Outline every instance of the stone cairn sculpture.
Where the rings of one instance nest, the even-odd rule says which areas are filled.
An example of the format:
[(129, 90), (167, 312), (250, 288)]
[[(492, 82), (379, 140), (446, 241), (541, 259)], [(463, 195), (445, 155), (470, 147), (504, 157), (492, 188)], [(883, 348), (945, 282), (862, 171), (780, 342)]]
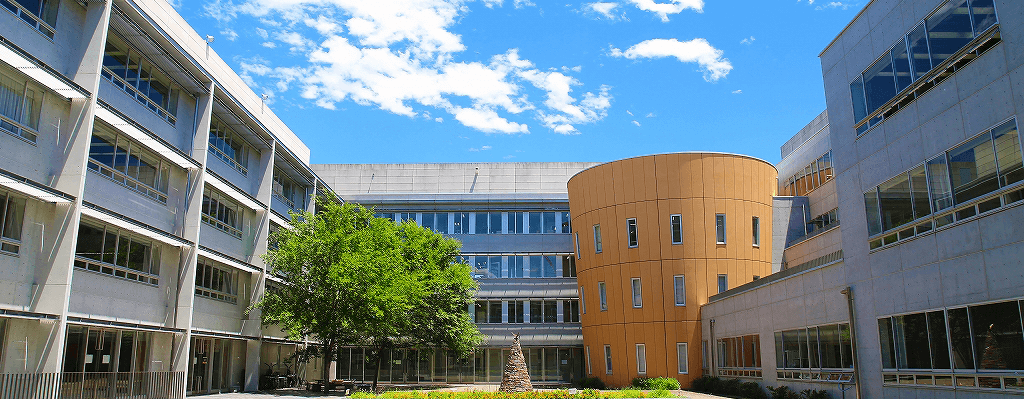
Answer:
[(528, 392), (533, 390), (525, 360), (520, 343), (518, 334), (512, 333), (513, 337), (513, 343), (511, 347), (511, 352), (504, 370), (499, 392), (510, 392), (514, 393), (523, 392)]

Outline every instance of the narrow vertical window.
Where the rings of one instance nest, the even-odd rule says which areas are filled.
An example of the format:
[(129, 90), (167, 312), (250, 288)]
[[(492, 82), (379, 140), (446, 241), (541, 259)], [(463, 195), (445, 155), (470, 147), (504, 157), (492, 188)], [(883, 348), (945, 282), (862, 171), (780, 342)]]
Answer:
[(703, 340), (701, 344), (701, 356), (702, 368), (707, 369), (709, 368), (708, 361), (708, 344), (707, 346), (708, 341), (707, 340)]
[(638, 308), (642, 307), (641, 282), (641, 278), (631, 278), (632, 296), (632, 304), (634, 308)]
[(677, 343), (677, 370), (678, 374), (688, 374), (688, 352), (687, 343)]
[(670, 224), (671, 236), (672, 244), (681, 244), (683, 240), (682, 236), (681, 215), (670, 215)]
[(577, 260), (581, 259), (580, 256), (581, 252), (580, 251), (579, 241), (578, 232), (574, 233), (575, 249), (575, 255)]
[(602, 311), (606, 311), (608, 308), (607, 302), (607, 298), (605, 282), (599, 282), (598, 285), (599, 292), (600, 308)]
[(600, 224), (596, 224), (593, 226), (594, 234), (595, 253), (602, 253), (602, 246), (601, 231)]
[(586, 346), (585, 351), (586, 360), (587, 368), (587, 374), (590, 375), (594, 373), (592, 373), (591, 360), (589, 346)]
[(673, 277), (674, 294), (675, 302), (675, 306), (685, 306), (685, 299), (686, 295), (685, 284), (685, 279), (683, 275), (677, 275)]
[(721, 293), (728, 290), (728, 280), (727, 275), (723, 274), (719, 274), (717, 279), (718, 285), (718, 292)]
[(716, 228), (716, 240), (717, 244), (726, 244), (726, 219), (725, 214), (716, 214), (715, 218)]
[(610, 345), (605, 345), (604, 347), (606, 374), (611, 375), (612, 373), (612, 355)]
[(637, 228), (637, 223), (635, 218), (627, 219), (627, 231), (628, 245), (631, 249), (638, 246)]
[(580, 298), (582, 314), (586, 314), (586, 304), (584, 287), (580, 285), (579, 290), (580, 294)]
[(638, 374), (646, 374), (647, 370), (645, 344), (636, 344), (636, 348), (637, 370)]
[(752, 217), (752, 242), (753, 246), (760, 246), (760, 234), (759, 217)]

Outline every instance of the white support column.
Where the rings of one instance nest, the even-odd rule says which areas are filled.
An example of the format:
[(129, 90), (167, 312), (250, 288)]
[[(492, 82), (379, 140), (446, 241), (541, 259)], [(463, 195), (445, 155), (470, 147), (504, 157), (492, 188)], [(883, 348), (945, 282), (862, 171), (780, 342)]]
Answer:
[(194, 243), (192, 246), (182, 249), (179, 268), (174, 323), (174, 327), (184, 330), (183, 334), (175, 339), (171, 362), (171, 371), (184, 373), (186, 382), (181, 387), (181, 392), (175, 393), (183, 396), (190, 386), (188, 373), (192, 333), (192, 316), (194, 307), (196, 270), (197, 266), (202, 204), (204, 189), (210, 126), (212, 118), (215, 84), (210, 82), (207, 87), (207, 92), (197, 96), (198, 123), (195, 127), (192, 155), (202, 166), (198, 169), (189, 172), (189, 184), (185, 193), (185, 205), (182, 230), (184, 238)]
[(556, 303), (556, 313), (557, 311), (556, 322), (559, 323), (563, 323), (564, 321), (564, 311), (563, 307), (564, 301), (562, 300), (557, 300)]
[[(261, 270), (260, 274), (252, 274), (252, 295), (250, 299), (250, 305), (259, 301), (264, 296), (267, 272), (267, 266), (261, 256), (268, 251), (268, 243), (270, 224), (270, 208), (255, 212), (259, 220), (252, 225), (254, 230), (252, 248), (247, 261)], [(242, 335), (260, 337), (255, 340), (247, 340), (247, 355), (245, 365), (245, 382), (243, 388), (246, 392), (258, 390), (261, 360), (262, 336), (261, 309), (253, 309), (248, 312), (248, 316), (244, 323)], [(262, 151), (259, 166), (255, 171), (258, 175), (261, 182), (257, 190), (256, 198), (267, 206), (271, 205), (272, 195), (274, 163), (276, 156), (276, 142), (268, 149)]]
[(531, 316), (530, 310), (531, 306), (531, 302), (530, 300), (526, 300), (525, 302), (524, 300), (524, 323), (528, 324), (532, 322), (530, 320)]
[(38, 255), (35, 270), (35, 281), (39, 284), (31, 299), (30, 309), (35, 312), (60, 315), (46, 339), (47, 343), (33, 372), (60, 372), (63, 361), (68, 312), (70, 301), (73, 268), (85, 183), (87, 163), (100, 77), (101, 64), (111, 9), (111, 2), (89, 2), (86, 8), (80, 47), (82, 51), (78, 56), (81, 61), (74, 73), (73, 80), (92, 94), (88, 98), (71, 100), (70, 119), (60, 125), (60, 129), (55, 133), (58, 137), (53, 157), (58, 163), (50, 172), (50, 186), (76, 197), (71, 205), (54, 205), (53, 224), (49, 230), (52, 235), (41, 237), (44, 243), (43, 248), (52, 248), (52, 251), (43, 251)]

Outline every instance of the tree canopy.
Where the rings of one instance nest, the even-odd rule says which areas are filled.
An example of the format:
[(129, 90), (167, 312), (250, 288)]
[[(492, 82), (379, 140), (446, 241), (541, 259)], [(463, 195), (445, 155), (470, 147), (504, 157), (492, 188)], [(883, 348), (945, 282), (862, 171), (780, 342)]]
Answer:
[[(466, 357), (480, 342), (482, 337), (470, 319), (468, 311), (477, 287), (470, 274), (470, 266), (458, 260), (462, 243), (408, 221), (400, 225), (389, 219), (374, 218), (373, 211), (356, 204), (340, 204), (329, 198), (319, 198), (317, 213), (301, 212), (292, 214), (292, 229), (280, 229), (270, 236), (276, 247), (263, 256), (272, 274), (281, 278), (285, 284), (269, 285), (264, 297), (253, 306), (262, 310), (262, 322), (279, 326), (293, 339), (307, 338), (320, 342), (327, 366), (340, 345), (356, 345), (368, 347), (370, 360), (379, 365), (381, 352), (402, 348), (440, 348)], [(323, 372), (324, 380), (328, 374), (325, 366)]]

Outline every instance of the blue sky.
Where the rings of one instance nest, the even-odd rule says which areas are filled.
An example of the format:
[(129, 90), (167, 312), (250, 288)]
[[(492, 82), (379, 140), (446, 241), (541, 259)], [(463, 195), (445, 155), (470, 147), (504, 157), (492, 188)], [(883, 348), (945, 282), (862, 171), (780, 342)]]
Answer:
[(627, 0), (596, 2), (554, 2), (531, 0), (214, 0), (177, 3), (178, 12), (202, 35), (215, 35), (214, 49), (259, 92), (270, 95), (269, 105), (311, 149), (313, 163), (345, 163), (606, 161), (647, 154), (683, 151), (714, 151), (740, 153), (778, 162), (780, 145), (825, 108), (819, 54), (868, 0)]

